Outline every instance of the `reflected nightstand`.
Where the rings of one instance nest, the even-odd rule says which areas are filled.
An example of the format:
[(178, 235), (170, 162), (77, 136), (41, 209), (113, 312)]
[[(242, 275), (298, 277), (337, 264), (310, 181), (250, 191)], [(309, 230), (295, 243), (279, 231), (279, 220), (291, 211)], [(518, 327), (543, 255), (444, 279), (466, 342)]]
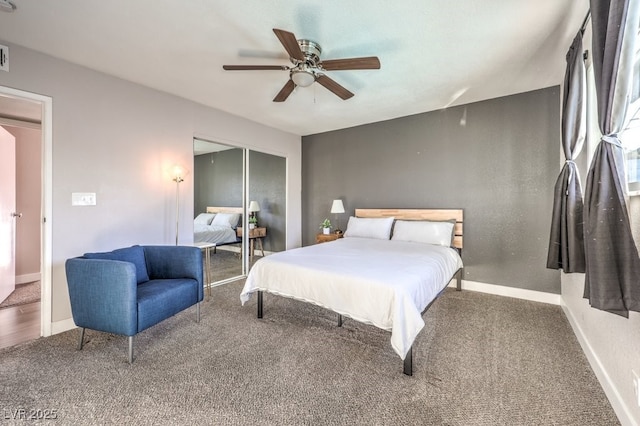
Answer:
[[(262, 251), (262, 255), (264, 258), (264, 252), (262, 239), (267, 236), (266, 235), (267, 232), (266, 227), (259, 227), (249, 230), (250, 248), (249, 253), (251, 258), (253, 258), (254, 252), (254, 241), (256, 242), (258, 247), (256, 247)], [(236, 231), (239, 238), (243, 237), (243, 227), (238, 227)]]

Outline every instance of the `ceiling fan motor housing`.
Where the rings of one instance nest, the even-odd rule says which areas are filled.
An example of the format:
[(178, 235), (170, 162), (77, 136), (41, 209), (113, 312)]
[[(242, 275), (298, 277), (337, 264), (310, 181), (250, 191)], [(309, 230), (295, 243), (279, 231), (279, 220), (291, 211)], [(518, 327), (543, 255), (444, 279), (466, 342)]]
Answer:
[(300, 61), (294, 58), (289, 58), (295, 67), (290, 70), (290, 78), (295, 82), (297, 86), (306, 87), (312, 84), (318, 76), (317, 73), (319, 67), (318, 65), (320, 60), (321, 48), (319, 44), (309, 40), (302, 39), (297, 40), (301, 50), (305, 57), (304, 61)]
[[(301, 50), (305, 57), (305, 62), (313, 66), (317, 66), (319, 62), (321, 53), (322, 51), (321, 47), (318, 43), (305, 39), (297, 40)], [(292, 61), (296, 61), (293, 58)], [(296, 64), (297, 61), (293, 63)]]

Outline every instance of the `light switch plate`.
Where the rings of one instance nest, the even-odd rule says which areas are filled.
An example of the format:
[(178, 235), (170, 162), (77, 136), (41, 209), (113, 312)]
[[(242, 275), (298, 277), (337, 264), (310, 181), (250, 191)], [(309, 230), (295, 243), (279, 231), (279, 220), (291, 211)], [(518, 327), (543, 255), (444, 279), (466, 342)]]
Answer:
[(72, 193), (72, 206), (96, 206), (96, 193)]
[(8, 72), (9, 70), (9, 50), (8, 46), (2, 45), (0, 45), (0, 70)]

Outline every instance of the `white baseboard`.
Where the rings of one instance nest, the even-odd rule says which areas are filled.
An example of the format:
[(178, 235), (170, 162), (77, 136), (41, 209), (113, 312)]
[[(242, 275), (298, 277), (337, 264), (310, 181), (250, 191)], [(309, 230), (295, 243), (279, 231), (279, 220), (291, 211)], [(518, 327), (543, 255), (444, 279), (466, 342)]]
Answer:
[(570, 310), (562, 303), (562, 308), (584, 353), (588, 360), (613, 409), (622, 425), (637, 426), (638, 424), (634, 419), (627, 405), (625, 404), (614, 383), (590, 344), (581, 328)]
[(240, 247), (229, 245), (226, 245), (222, 246), (218, 246), (214, 249), (217, 251), (220, 250), (224, 251), (228, 251), (236, 253), (240, 253), (241, 250)]
[(21, 275), (16, 275), (16, 285), (18, 285), (42, 280), (41, 279), (41, 275), (38, 271), (38, 273), (25, 274)]
[(77, 328), (73, 320), (73, 318), (69, 318), (69, 319), (53, 322), (51, 324), (52, 335), (54, 334), (58, 334), (72, 329)]
[[(224, 245), (226, 246), (220, 246), (216, 247), (216, 250), (220, 250), (233, 252), (239, 254), (241, 251), (240, 247), (233, 246), (229, 245)], [(271, 251), (264, 250), (265, 257), (266, 256), (275, 253)], [(254, 248), (254, 252), (256, 252), (260, 249)], [(261, 249), (259, 253), (262, 253)], [(214, 256), (214, 254), (211, 255)]]
[[(462, 289), (464, 290), (473, 291), (496, 295), (538, 302), (556, 305), (561, 305), (561, 295), (531, 290), (477, 282), (465, 280), (462, 280)], [(449, 283), (449, 287), (456, 287), (456, 280), (454, 279)]]

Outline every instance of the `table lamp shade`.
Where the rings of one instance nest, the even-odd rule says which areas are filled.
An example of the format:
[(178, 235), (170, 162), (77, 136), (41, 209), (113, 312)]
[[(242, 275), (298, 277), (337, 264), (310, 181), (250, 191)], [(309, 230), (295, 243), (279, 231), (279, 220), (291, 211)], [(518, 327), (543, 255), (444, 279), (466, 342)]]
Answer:
[(248, 207), (249, 212), (256, 212), (260, 211), (260, 207), (257, 201), (250, 201), (249, 208)]
[(331, 213), (345, 213), (344, 205), (343, 204), (342, 200), (338, 199), (334, 200), (333, 200), (332, 206), (331, 209)]

